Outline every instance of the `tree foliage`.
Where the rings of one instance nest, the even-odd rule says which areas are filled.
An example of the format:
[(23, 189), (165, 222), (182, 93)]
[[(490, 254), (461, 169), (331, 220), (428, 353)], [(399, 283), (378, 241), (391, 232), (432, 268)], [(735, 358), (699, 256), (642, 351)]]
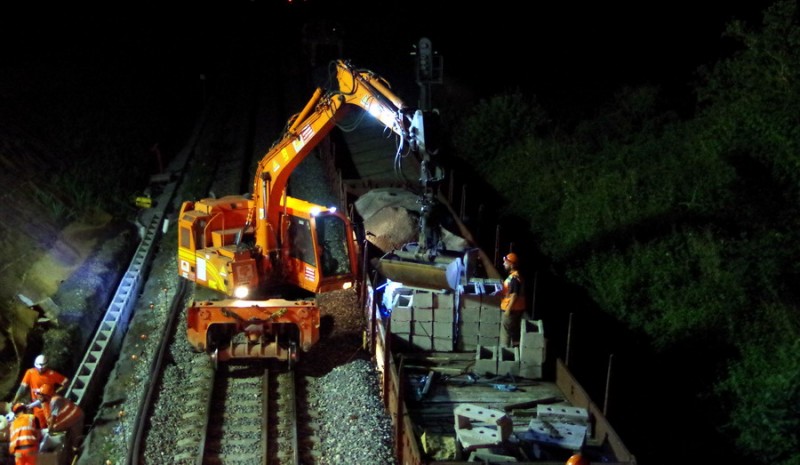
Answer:
[(738, 21), (729, 25), (726, 35), (740, 45), (732, 55), (706, 67), (696, 88), (697, 108), (692, 117), (681, 120), (664, 108), (656, 88), (624, 89), (594, 117), (566, 130), (550, 122), (542, 109), (518, 93), (481, 102), (462, 124), (454, 143), (458, 155), (480, 170), (483, 179), (507, 197), (509, 213), (528, 219), (530, 231), (540, 249), (571, 282), (581, 285), (601, 309), (635, 330), (647, 334), (654, 348), (661, 350), (693, 340), (705, 340), (721, 348), (713, 354), (727, 354), (707, 369), (720, 373), (717, 386), (700, 395), (713, 395), (730, 419), (720, 427), (754, 463), (799, 464), (800, 352), (796, 282), (800, 275), (796, 258), (800, 253), (800, 111), (800, 33), (796, 1), (778, 1), (764, 12), (762, 25), (756, 29)]

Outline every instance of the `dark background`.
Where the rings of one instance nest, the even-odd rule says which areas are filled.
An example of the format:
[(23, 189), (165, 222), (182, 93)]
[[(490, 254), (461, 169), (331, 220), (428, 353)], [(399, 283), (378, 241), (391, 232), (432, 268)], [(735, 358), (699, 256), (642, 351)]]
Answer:
[[(722, 36), (725, 24), (733, 18), (757, 21), (767, 2), (725, 3), (707, 7), (698, 2), (576, 3), (509, 2), (474, 4), (447, 2), (285, 1), (234, 0), (213, 2), (112, 3), (90, 6), (32, 4), (5, 8), (0, 17), (0, 75), (24, 73), (24, 80), (1, 80), (0, 93), (0, 106), (6, 106), (5, 118), (15, 118), (6, 101), (13, 101), (15, 111), (47, 89), (58, 88), (56, 100), (75, 102), (74, 89), (85, 92), (88, 77), (100, 85), (113, 79), (123, 93), (128, 85), (165, 99), (173, 98), (176, 88), (187, 93), (200, 93), (199, 76), (204, 76), (210, 85), (227, 73), (251, 73), (257, 65), (259, 80), (285, 75), (269, 70), (285, 67), (284, 57), (304, 53), (301, 43), (303, 25), (320, 20), (339, 25), (345, 45), (344, 56), (360, 66), (373, 69), (404, 90), (397, 93), (413, 103), (413, 46), (422, 36), (431, 39), (434, 50), (444, 57), (445, 86), (465, 86), (481, 98), (518, 88), (537, 97), (549, 111), (566, 116), (590, 112), (624, 85), (654, 84), (664, 87), (677, 107), (691, 100), (691, 90), (696, 68), (725, 56), (732, 49)], [(666, 441), (647, 432), (648, 425), (625, 425), (626, 409), (653, 408), (656, 423), (658, 408), (649, 402), (678, 394), (659, 391), (658, 377), (685, 376), (680, 364), (661, 366), (659, 373), (646, 373), (620, 390), (635, 391), (637, 387), (654, 397), (629, 392), (626, 401), (641, 400), (639, 405), (612, 405), (610, 418), (633, 453), (640, 457), (657, 456)], [(602, 392), (607, 354), (599, 354), (594, 362), (601, 376), (581, 380), (594, 394)], [(710, 440), (690, 441), (698, 447), (718, 445)], [(300, 108), (279, 109), (282, 119)], [(120, 107), (97, 118), (114, 118)], [(186, 107), (187, 120), (198, 107)], [(596, 316), (597, 324), (614, 324)], [(154, 142), (147, 139), (144, 150)]]
[(734, 18), (757, 20), (768, 1), (728, 2), (713, 5), (702, 2), (480, 2), (476, 4), (414, 0), (402, 2), (301, 0), (222, 0), (198, 2), (128, 2), (83, 6), (70, 3), (21, 5), (0, 14), (0, 46), (3, 54), (1, 69), (32, 61), (45, 61), (67, 57), (78, 60), (85, 58), (98, 65), (122, 56), (145, 65), (155, 63), (197, 73), (225, 56), (260, 52), (271, 46), (284, 47), (292, 40), (299, 40), (303, 23), (324, 17), (339, 25), (346, 43), (345, 57), (385, 75), (392, 82), (412, 76), (408, 68), (413, 47), (421, 37), (428, 37), (445, 61), (445, 75), (472, 88), (483, 97), (508, 89), (520, 88), (535, 94), (550, 106), (592, 106), (621, 86), (648, 83), (684, 90), (699, 65), (707, 64), (729, 52), (722, 35), (725, 24)]

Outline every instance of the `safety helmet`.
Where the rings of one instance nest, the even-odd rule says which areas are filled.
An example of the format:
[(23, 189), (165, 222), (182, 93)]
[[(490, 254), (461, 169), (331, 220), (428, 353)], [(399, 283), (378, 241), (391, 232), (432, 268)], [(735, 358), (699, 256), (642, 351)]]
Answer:
[(47, 357), (46, 356), (42, 354), (37, 356), (34, 361), (34, 367), (38, 369), (42, 369), (46, 367), (48, 363)]
[(585, 458), (582, 454), (578, 453), (573, 455), (567, 460), (566, 465), (589, 465), (589, 460)]
[(55, 391), (53, 385), (51, 384), (44, 384), (34, 391), (36, 392), (35, 393), (50, 397), (54, 395)]
[(515, 253), (511, 252), (504, 257), (504, 261), (507, 261), (513, 265), (517, 265), (519, 262), (518, 256)]
[(26, 405), (23, 403), (17, 403), (12, 406), (12, 411), (14, 414), (18, 414), (26, 410)]

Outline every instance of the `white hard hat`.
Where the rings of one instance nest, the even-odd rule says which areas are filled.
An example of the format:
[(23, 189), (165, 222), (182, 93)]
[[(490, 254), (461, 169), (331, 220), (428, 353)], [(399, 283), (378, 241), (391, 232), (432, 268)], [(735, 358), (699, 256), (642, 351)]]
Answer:
[(41, 369), (47, 366), (47, 357), (44, 355), (38, 355), (35, 359), (34, 363), (34, 367)]
[(8, 423), (13, 422), (15, 418), (15, 414), (13, 412), (9, 412), (3, 417)]

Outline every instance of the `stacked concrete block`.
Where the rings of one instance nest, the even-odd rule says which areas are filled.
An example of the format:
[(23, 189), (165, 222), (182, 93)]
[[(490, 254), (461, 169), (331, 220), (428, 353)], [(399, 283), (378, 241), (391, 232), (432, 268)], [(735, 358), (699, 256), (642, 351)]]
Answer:
[(499, 344), (499, 340), (501, 331), (502, 311), (500, 307), (503, 295), (502, 281), (495, 279), (482, 279), (482, 286), (483, 293), (481, 303), (481, 345)]
[(437, 292), (432, 294), (433, 310), (433, 336), (434, 334), (433, 346), (435, 351), (445, 351), (449, 352), (454, 350), (456, 338), (455, 330), (456, 318), (456, 304), (455, 293), (449, 292)]
[(482, 286), (480, 282), (470, 281), (459, 292), (459, 305), (457, 329), (457, 348), (462, 351), (471, 351), (476, 349), (479, 344), (481, 302)]
[(458, 340), (457, 347), (461, 350), (467, 351), (475, 349), (479, 346), (497, 346), (500, 341), (502, 314), (500, 307), (502, 296), (502, 281), (495, 279), (488, 279), (474, 278), (461, 288), (459, 298)]
[(390, 295), (385, 295), (384, 304), (391, 310), (390, 324), (392, 333), (405, 340), (409, 340), (412, 332), (413, 311), (412, 302), (413, 295), (411, 290), (401, 288), (396, 290)]
[(433, 313), (434, 309), (430, 291), (415, 289), (412, 296), (413, 317), (412, 332), (412, 337), (411, 341), (413, 346), (418, 349), (428, 351), (433, 350)]
[(417, 289), (413, 289), (412, 302), (415, 313), (415, 319), (427, 321), (433, 321), (433, 315), (434, 305), (431, 291)]
[(455, 313), (454, 294), (450, 292), (434, 291), (399, 287), (391, 290), (391, 295), (385, 295), (384, 304), (391, 309), (391, 332), (400, 339), (410, 344), (413, 348), (426, 351), (452, 351), (454, 347), (454, 327), (456, 318)]
[(520, 368), (519, 375), (526, 378), (533, 379), (539, 379), (543, 377), (542, 369), (545, 359), (546, 341), (544, 335), (543, 325), (541, 320), (535, 320), (523, 319), (521, 325), (521, 330), (519, 352)]
[(413, 299), (414, 315), (414, 323), (412, 327), (412, 342), (415, 347), (424, 350), (442, 351), (449, 352), (454, 349), (454, 328), (455, 322), (453, 294), (449, 292), (422, 290), (415, 290)]

